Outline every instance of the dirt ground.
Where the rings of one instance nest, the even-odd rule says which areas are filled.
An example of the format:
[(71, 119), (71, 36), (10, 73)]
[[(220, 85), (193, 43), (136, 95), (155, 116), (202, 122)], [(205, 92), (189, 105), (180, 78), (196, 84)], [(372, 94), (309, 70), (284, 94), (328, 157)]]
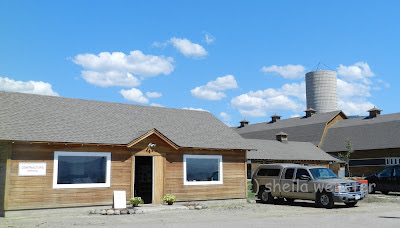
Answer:
[(291, 205), (271, 205), (258, 203), (254, 204), (242, 202), (226, 202), (221, 204), (209, 205), (208, 209), (196, 210), (176, 210), (151, 212), (144, 214), (107, 216), (101, 215), (90, 215), (85, 211), (76, 212), (72, 211), (60, 214), (55, 211), (47, 210), (47, 214), (41, 213), (31, 213), (26, 216), (20, 216), (0, 219), (0, 227), (101, 227), (217, 227), (252, 227), (275, 226), (290, 227), (294, 226), (301, 227), (336, 227), (341, 226), (364, 227), (400, 227), (400, 197), (396, 196), (388, 197), (378, 195), (367, 198), (365, 201), (361, 201), (356, 207), (349, 208), (344, 205), (339, 204), (332, 209), (323, 209), (314, 207), (314, 203), (307, 201), (296, 201)]

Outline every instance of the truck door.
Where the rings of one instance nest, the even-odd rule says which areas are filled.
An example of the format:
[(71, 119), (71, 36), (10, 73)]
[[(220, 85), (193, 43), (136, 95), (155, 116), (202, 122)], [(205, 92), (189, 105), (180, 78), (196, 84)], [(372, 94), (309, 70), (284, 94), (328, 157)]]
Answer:
[(281, 175), (280, 186), (281, 196), (287, 198), (294, 198), (293, 192), (294, 188), (294, 183), (293, 185), (294, 177), (294, 173), (295, 169), (293, 168), (286, 168), (283, 172), (282, 177)]
[[(295, 186), (293, 194), (295, 198), (302, 199), (313, 199), (314, 191), (313, 181), (310, 174), (308, 170), (303, 168), (297, 168), (295, 176), (293, 183)], [(303, 177), (309, 178), (308, 180), (304, 180)]]
[(377, 178), (376, 183), (376, 190), (381, 191), (389, 191), (390, 189), (390, 183), (392, 178), (393, 168), (394, 167), (387, 167), (385, 168), (376, 174)]

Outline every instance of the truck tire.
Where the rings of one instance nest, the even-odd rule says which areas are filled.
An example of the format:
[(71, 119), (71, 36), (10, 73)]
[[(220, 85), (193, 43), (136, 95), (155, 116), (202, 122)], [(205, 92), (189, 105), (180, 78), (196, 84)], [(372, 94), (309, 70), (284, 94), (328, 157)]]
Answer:
[(315, 202), (317, 207), (320, 207), (329, 209), (333, 208), (334, 204), (332, 193), (324, 191), (322, 193), (318, 192), (316, 196), (316, 200)]
[(265, 190), (265, 187), (260, 187), (258, 194), (258, 197), (262, 203), (266, 203), (269, 204), (273, 203), (274, 198), (272, 196), (270, 192)]

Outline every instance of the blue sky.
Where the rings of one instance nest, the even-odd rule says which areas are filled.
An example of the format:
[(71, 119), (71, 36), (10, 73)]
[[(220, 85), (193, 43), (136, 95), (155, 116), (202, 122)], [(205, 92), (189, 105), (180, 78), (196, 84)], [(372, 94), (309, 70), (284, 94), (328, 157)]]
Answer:
[(277, 113), (286, 118), (303, 114), (305, 104), (304, 73), (312, 70), (321, 61), (331, 69), (338, 71), (339, 108), (344, 110), (348, 115), (365, 115), (367, 110), (375, 105), (386, 113), (400, 112), (400, 106), (396, 99), (400, 96), (398, 71), (400, 47), (400, 2), (393, 1), (185, 1), (1, 1), (0, 6), (0, 90), (45, 94), (65, 97), (180, 108), (205, 109), (229, 125), (236, 125), (243, 117), (253, 123), (269, 120), (269, 116)]

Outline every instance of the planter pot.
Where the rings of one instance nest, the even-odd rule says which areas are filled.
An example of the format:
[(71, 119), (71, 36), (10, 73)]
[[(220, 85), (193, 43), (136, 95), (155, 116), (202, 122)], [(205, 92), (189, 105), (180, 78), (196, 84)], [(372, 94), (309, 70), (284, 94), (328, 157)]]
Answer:
[(172, 201), (173, 202), (168, 202), (167, 201), (168, 205), (173, 205), (174, 202)]

